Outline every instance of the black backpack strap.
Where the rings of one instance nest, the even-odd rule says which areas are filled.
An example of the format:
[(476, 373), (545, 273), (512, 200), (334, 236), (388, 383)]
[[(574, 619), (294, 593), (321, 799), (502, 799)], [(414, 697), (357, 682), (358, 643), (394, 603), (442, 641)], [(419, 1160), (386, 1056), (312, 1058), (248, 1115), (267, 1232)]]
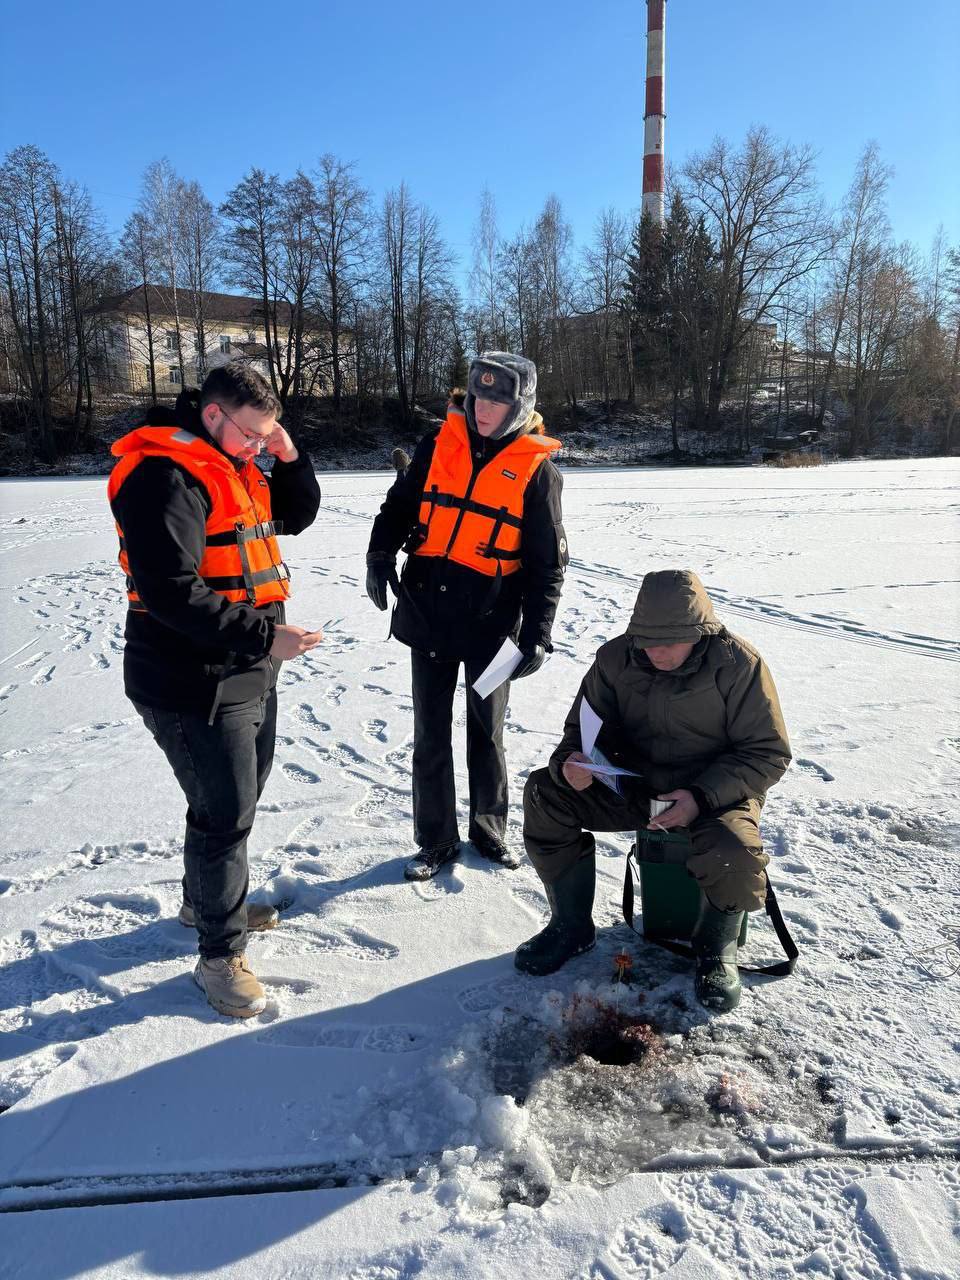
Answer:
[(742, 966), (744, 972), (753, 972), (775, 976), (786, 976), (792, 973), (799, 955), (799, 951), (789, 931), (782, 914), (769, 876), (765, 871), (766, 888), (765, 911), (773, 926), (782, 948), (786, 956), (786, 960), (770, 966), (758, 967)]
[[(765, 871), (766, 894), (765, 899), (765, 910), (787, 959), (768, 966), (737, 965), (740, 972), (774, 976), (787, 976), (793, 972), (799, 952), (783, 918), (771, 881)], [(633, 846), (627, 857), (622, 902), (623, 917), (628, 926), (636, 932), (634, 921), (635, 892), (633, 864), (637, 848)], [(695, 958), (693, 950), (689, 945), (669, 939), (645, 935), (647, 940), (673, 953), (689, 959)]]
[(633, 869), (633, 861), (635, 854), (635, 846), (632, 846), (627, 856), (622, 901), (622, 913), (625, 921), (632, 931), (636, 932), (634, 924), (634, 911), (635, 893)]

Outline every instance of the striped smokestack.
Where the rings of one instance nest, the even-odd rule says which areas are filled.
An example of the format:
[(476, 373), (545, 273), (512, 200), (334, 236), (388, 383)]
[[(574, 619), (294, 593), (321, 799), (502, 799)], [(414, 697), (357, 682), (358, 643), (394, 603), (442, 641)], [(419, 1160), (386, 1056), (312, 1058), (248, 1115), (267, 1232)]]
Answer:
[(655, 222), (661, 226), (664, 221), (664, 120), (665, 18), (666, 0), (646, 0), (648, 12), (647, 43), (647, 67), (644, 124), (644, 157), (643, 164), (642, 209), (649, 212)]

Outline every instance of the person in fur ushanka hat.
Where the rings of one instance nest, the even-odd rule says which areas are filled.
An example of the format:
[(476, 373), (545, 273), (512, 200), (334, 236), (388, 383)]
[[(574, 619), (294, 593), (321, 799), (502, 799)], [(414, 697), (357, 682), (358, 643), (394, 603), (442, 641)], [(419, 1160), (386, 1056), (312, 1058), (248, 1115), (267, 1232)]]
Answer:
[[(465, 392), (452, 392), (445, 422), (422, 438), (408, 467), (391, 487), (372, 530), (367, 557), (367, 594), (381, 611), (388, 607), (388, 587), (397, 596), (390, 633), (411, 648), (414, 716), (413, 783), (414, 838), (419, 849), (404, 871), (410, 880), (428, 879), (460, 852), (452, 742), (452, 710), (461, 664), (466, 679), (470, 842), (482, 857), (511, 869), (519, 865), (520, 857), (506, 842), (508, 795), (503, 730), (510, 685), (508, 680), (483, 699), (472, 686), (509, 636), (522, 650), (512, 680), (534, 674), (551, 650), (550, 636), (568, 557), (561, 508), (562, 477), (550, 458), (561, 446), (543, 434), (543, 422), (535, 408), (537, 373), (534, 362), (513, 353), (488, 350), (471, 362)], [(402, 546), (408, 557), (398, 580), (395, 559)]]

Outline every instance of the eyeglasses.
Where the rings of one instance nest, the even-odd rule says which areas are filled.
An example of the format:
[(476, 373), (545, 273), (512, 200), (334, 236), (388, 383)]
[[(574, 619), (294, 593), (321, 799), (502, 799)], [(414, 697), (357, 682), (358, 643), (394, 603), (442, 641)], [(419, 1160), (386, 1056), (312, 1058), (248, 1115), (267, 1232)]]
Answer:
[(266, 443), (268, 437), (256, 433), (250, 432), (235, 420), (222, 406), (218, 404), (218, 408), (225, 418), (233, 425), (243, 438), (256, 445), (258, 449), (262, 448)]

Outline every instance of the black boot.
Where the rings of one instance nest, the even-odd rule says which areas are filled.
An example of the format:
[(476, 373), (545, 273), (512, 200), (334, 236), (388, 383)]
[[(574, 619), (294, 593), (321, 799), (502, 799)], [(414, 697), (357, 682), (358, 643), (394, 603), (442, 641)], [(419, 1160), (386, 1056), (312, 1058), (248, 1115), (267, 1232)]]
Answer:
[(519, 947), (515, 954), (515, 967), (524, 972), (539, 976), (554, 972), (575, 956), (591, 949), (595, 944), (595, 928), (591, 917), (595, 886), (595, 855), (591, 854), (580, 859), (553, 883), (545, 886), (551, 910), (551, 920), (542, 931)]
[(406, 863), (404, 875), (407, 880), (416, 881), (429, 879), (436, 875), (442, 867), (457, 857), (460, 849), (459, 840), (436, 845), (421, 847), (416, 856)]
[(508, 845), (501, 839), (494, 836), (477, 834), (471, 837), (471, 842), (480, 856), (494, 863), (509, 869), (517, 869), (521, 864), (522, 859), (519, 853)]
[(741, 929), (744, 915), (742, 911), (726, 912), (718, 909), (701, 893), (700, 911), (690, 940), (696, 959), (695, 992), (698, 1001), (706, 1008), (721, 1012), (730, 1011), (738, 1005), (741, 993), (741, 984), (737, 964), (738, 939)]

